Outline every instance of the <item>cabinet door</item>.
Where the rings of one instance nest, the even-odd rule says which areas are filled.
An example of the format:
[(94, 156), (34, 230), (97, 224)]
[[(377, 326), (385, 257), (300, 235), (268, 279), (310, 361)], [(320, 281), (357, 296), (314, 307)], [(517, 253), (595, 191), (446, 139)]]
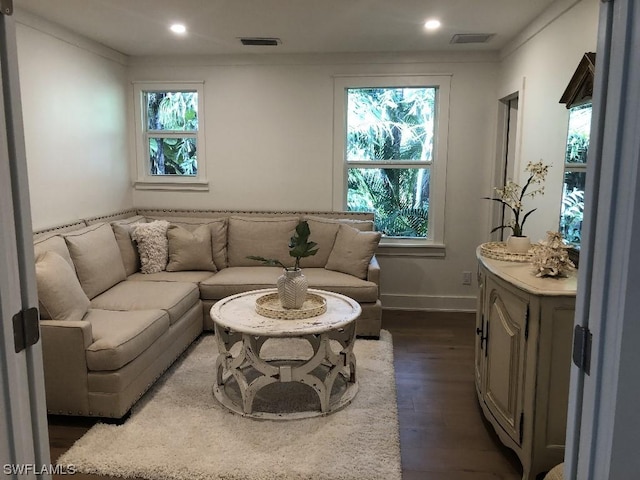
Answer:
[(525, 326), (528, 307), (528, 298), (519, 295), (502, 283), (488, 276), (485, 287), (487, 289), (486, 324), (488, 338), (486, 342), (486, 362), (484, 396), (487, 407), (508, 435), (520, 446), (521, 436), (523, 408), (525, 340)]
[(485, 330), (485, 321), (484, 319), (485, 311), (484, 307), (485, 303), (485, 282), (486, 276), (484, 271), (480, 269), (478, 273), (478, 286), (479, 286), (477, 299), (476, 320), (475, 355), (475, 382), (478, 395), (481, 396), (484, 390), (483, 379), (484, 375), (483, 368), (484, 370), (485, 348), (484, 342)]

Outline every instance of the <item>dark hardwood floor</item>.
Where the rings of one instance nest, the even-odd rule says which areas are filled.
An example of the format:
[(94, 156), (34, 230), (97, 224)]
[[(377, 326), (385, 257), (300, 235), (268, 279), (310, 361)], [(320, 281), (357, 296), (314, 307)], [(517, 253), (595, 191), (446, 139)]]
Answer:
[[(384, 311), (382, 326), (393, 334), (403, 475), (403, 480), (519, 480), (523, 472), (515, 454), (501, 444), (491, 427), (484, 420), (477, 402), (473, 375), (474, 347), (474, 318), (473, 314), (393, 311)], [(62, 417), (49, 417), (49, 430), (52, 460), (53, 462), (93, 425), (93, 420)], [(100, 479), (111, 478), (77, 474), (74, 479)], [(66, 477), (53, 476), (62, 479)]]
[(485, 422), (478, 403), (474, 382), (474, 356), (475, 314), (393, 311), (383, 311), (383, 328), (389, 330), (393, 336), (399, 416), (403, 480), (519, 480), (522, 476), (522, 468), (514, 452), (502, 445), (489, 424)]

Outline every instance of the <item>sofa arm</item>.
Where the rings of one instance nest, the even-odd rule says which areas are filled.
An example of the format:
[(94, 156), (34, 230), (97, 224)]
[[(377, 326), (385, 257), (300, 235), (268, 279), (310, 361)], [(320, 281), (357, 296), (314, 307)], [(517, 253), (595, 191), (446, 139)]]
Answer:
[(46, 397), (48, 413), (57, 414), (89, 415), (88, 398), (88, 382), (86, 358), (86, 348), (93, 342), (91, 324), (85, 321), (41, 320), (40, 324), (42, 343)]
[(367, 275), (367, 280), (373, 282), (379, 286), (380, 284), (380, 266), (374, 254), (369, 264)]

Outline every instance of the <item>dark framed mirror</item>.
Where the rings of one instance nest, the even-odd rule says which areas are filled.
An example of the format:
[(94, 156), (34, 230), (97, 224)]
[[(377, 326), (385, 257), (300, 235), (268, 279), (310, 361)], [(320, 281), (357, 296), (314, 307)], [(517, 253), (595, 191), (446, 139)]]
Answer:
[(589, 52), (584, 55), (579, 64), (560, 100), (569, 111), (568, 129), (564, 163), (564, 177), (559, 224), (559, 230), (563, 235), (566, 243), (570, 245), (569, 253), (574, 264), (578, 265), (581, 240), (588, 153), (591, 121), (593, 86), (595, 67), (595, 53)]

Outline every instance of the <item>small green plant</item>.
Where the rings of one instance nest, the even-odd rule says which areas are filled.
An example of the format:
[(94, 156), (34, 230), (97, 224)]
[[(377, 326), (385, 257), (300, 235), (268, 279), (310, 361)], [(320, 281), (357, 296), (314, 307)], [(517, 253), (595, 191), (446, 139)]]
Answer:
[(280, 266), (287, 270), (298, 270), (300, 267), (300, 259), (306, 257), (313, 256), (318, 252), (317, 243), (309, 240), (310, 233), (310, 228), (307, 221), (301, 221), (297, 226), (294, 234), (290, 239), (288, 246), (289, 246), (289, 255), (296, 259), (294, 267), (286, 267), (280, 260), (274, 259), (269, 259), (258, 256), (248, 256), (247, 258), (261, 262), (266, 265), (275, 266)]

